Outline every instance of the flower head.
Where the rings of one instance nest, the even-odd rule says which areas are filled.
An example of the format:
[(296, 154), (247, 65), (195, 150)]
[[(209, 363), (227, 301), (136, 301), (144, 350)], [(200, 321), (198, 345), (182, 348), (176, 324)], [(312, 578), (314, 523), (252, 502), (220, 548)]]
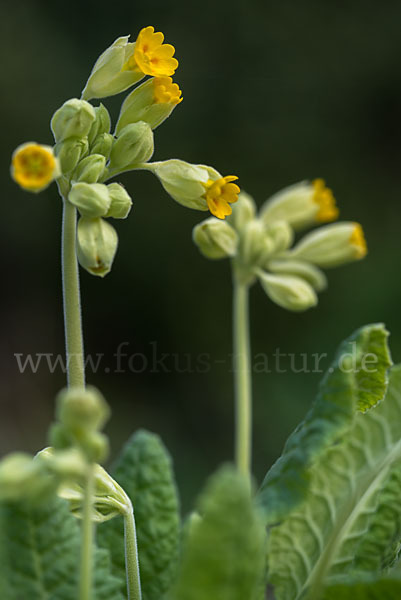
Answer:
[(153, 79), (154, 93), (154, 101), (157, 103), (175, 104), (179, 104), (183, 100), (181, 91), (177, 83), (173, 83), (172, 77), (156, 77)]
[(175, 52), (174, 46), (167, 44), (163, 44), (164, 36), (162, 32), (155, 32), (154, 27), (149, 26), (142, 29), (137, 38), (133, 54), (128, 60), (125, 66), (126, 70), (140, 71), (144, 74), (159, 77), (169, 76), (173, 75), (178, 66), (178, 62), (173, 56)]
[(231, 203), (235, 203), (238, 199), (238, 195), (240, 192), (240, 188), (232, 182), (239, 178), (235, 176), (226, 176), (215, 180), (210, 180), (210, 178), (206, 184), (204, 184), (206, 189), (205, 196), (209, 210), (215, 216), (220, 219), (225, 219), (226, 216), (232, 213)]
[(11, 173), (14, 180), (23, 188), (29, 191), (38, 192), (44, 189), (58, 176), (59, 172), (58, 162), (50, 146), (42, 145), (33, 142), (29, 142), (18, 147), (15, 151), (12, 158)]

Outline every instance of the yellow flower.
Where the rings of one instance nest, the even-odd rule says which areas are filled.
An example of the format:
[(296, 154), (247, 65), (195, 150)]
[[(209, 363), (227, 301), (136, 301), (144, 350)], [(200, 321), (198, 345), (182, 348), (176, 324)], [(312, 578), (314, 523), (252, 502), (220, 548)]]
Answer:
[(323, 179), (317, 179), (312, 182), (314, 194), (313, 195), (313, 201), (318, 204), (319, 210), (315, 217), (318, 222), (328, 222), (336, 220), (339, 214), (339, 211), (335, 203), (335, 199), (331, 189), (327, 188)]
[(164, 37), (163, 33), (154, 31), (154, 27), (148, 26), (140, 31), (136, 41), (133, 54), (127, 62), (125, 68), (129, 70), (140, 71), (147, 75), (162, 77), (173, 75), (178, 66), (178, 61), (173, 56), (175, 52), (175, 48), (169, 44), (163, 44)]
[(354, 223), (354, 227), (349, 240), (352, 246), (354, 247), (356, 255), (355, 258), (360, 259), (365, 257), (367, 253), (367, 245), (366, 241), (362, 227), (359, 223)]
[(178, 104), (183, 100), (181, 91), (177, 83), (173, 83), (172, 77), (157, 77), (153, 79), (154, 93), (154, 99), (155, 103)]
[(230, 205), (238, 200), (238, 195), (240, 192), (240, 188), (232, 182), (239, 178), (235, 176), (227, 176), (214, 180), (210, 180), (204, 185), (206, 188), (205, 196), (209, 210), (215, 216), (220, 219), (225, 219), (226, 216), (232, 214), (232, 209)]
[(34, 142), (29, 142), (18, 147), (15, 151), (12, 158), (11, 174), (14, 180), (23, 188), (29, 191), (38, 192), (47, 187), (59, 174), (58, 162), (53, 153), (53, 149), (49, 146), (41, 145)]

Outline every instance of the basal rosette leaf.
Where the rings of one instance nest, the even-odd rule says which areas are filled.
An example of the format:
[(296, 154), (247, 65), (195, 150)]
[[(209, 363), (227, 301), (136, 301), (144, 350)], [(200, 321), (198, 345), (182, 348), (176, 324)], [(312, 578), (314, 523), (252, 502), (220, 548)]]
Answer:
[(384, 401), (366, 413), (357, 413), (348, 430), (321, 453), (308, 467), (308, 489), (304, 502), (299, 504), (278, 524), (270, 530), (268, 544), (269, 581), (273, 585), (276, 600), (297, 600), (301, 598), (321, 600), (323, 586), (329, 577), (337, 575), (352, 575), (365, 569), (368, 574), (379, 572), (394, 559), (395, 546), (399, 540), (401, 516), (401, 503), (394, 500), (401, 497), (401, 365), (391, 369), (389, 387)]
[(265, 573), (265, 529), (259, 512), (254, 507), (247, 480), (231, 467), (224, 467), (211, 477), (198, 504), (198, 515), (190, 525), (184, 539), (181, 563), (177, 582), (168, 598), (172, 600), (259, 600), (264, 596), (263, 586)]
[[(142, 430), (135, 433), (127, 443), (113, 470), (113, 477), (121, 485), (132, 501), (136, 524), (140, 570), (143, 600), (161, 600), (169, 589), (176, 570), (178, 557), (180, 530), (179, 501), (170, 456), (158, 435)], [(101, 546), (110, 549), (114, 572), (121, 578), (125, 578), (124, 526), (122, 517), (118, 517), (101, 525), (98, 530), (98, 540)]]
[(391, 360), (387, 344), (388, 333), (382, 324), (373, 324), (359, 329), (348, 339), (342, 343), (332, 364), (321, 383), (317, 399), (305, 419), (288, 439), (282, 455), (268, 473), (261, 487), (258, 499), (265, 511), (267, 524), (273, 524), (283, 518), (287, 512), (303, 501), (309, 485), (310, 474), (309, 468), (328, 447), (347, 432), (352, 425), (359, 411), (363, 412), (379, 403), (384, 397), (388, 381), (387, 373)]
[[(77, 600), (81, 538), (79, 523), (71, 514), (66, 503), (58, 498), (50, 498), (41, 505), (31, 506), (27, 503), (0, 503), (0, 587), (2, 600)], [(95, 600), (124, 600), (119, 590), (122, 582), (110, 574), (110, 558), (106, 550), (95, 550)]]

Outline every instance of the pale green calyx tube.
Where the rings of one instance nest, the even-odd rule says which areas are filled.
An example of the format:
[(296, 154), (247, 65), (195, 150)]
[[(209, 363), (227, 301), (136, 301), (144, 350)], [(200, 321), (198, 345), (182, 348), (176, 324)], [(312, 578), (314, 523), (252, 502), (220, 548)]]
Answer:
[(68, 198), (71, 203), (76, 206), (83, 217), (89, 217), (93, 218), (98, 217), (105, 216), (110, 208), (111, 200), (106, 184), (93, 183), (79, 182), (78, 183), (74, 183), (69, 194)]
[(222, 221), (212, 217), (202, 222), (196, 226), (193, 231), (193, 240), (203, 255), (208, 258), (213, 259), (219, 259), (234, 256), (237, 250), (238, 242), (238, 236), (236, 232), (226, 221)]
[(83, 137), (87, 136), (96, 117), (95, 111), (92, 105), (85, 101), (74, 98), (65, 102), (55, 113), (51, 121), (51, 128), (57, 143), (71, 137)]
[(146, 163), (152, 156), (154, 149), (153, 133), (150, 127), (147, 123), (141, 121), (136, 123), (128, 125), (122, 130), (119, 136), (113, 145), (110, 156), (110, 163), (109, 168), (111, 172), (114, 171), (119, 172), (127, 170), (140, 163)]
[(77, 253), (79, 262), (83, 268), (93, 275), (103, 277), (110, 272), (111, 268), (116, 252), (118, 244), (118, 237), (114, 228), (102, 218), (95, 218), (81, 217), (78, 224), (77, 233)]

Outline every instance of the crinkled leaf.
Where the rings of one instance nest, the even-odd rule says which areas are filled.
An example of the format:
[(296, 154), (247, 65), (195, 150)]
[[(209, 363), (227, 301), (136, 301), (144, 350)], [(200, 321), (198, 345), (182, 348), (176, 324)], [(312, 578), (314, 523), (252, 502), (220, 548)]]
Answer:
[(326, 588), (320, 600), (399, 600), (401, 597), (401, 579), (393, 578), (385, 578), (376, 580), (365, 578), (364, 580), (358, 581), (348, 581), (333, 583)]
[(248, 482), (238, 473), (231, 468), (224, 468), (212, 477), (199, 503), (200, 516), (192, 522), (184, 543), (182, 561), (177, 584), (170, 598), (176, 600), (253, 600), (260, 599), (264, 579), (265, 563), (265, 533), (262, 521), (252, 502)]
[(387, 385), (387, 371), (391, 363), (387, 342), (388, 333), (382, 324), (374, 324), (361, 328), (341, 345), (334, 361), (323, 380), (316, 401), (304, 420), (289, 438), (282, 455), (268, 473), (259, 492), (259, 501), (265, 510), (267, 523), (272, 524), (283, 518), (287, 512), (303, 501), (309, 485), (310, 474), (309, 467), (329, 446), (346, 433), (359, 413), (378, 404), (383, 399)]
[[(143, 600), (161, 600), (171, 585), (176, 569), (178, 555), (180, 523), (179, 514), (179, 501), (173, 473), (170, 455), (157, 435), (144, 431), (138, 431), (133, 435), (124, 448), (113, 470), (113, 476), (129, 496), (133, 504), (136, 524)], [(116, 518), (98, 527), (98, 538), (100, 545), (110, 550), (112, 559), (114, 572), (121, 577), (125, 575), (124, 527), (122, 518)]]
[[(351, 427), (310, 465), (308, 470), (309, 486), (305, 501), (293, 509), (281, 523), (271, 529), (268, 544), (269, 580), (274, 585), (276, 600), (297, 600), (309, 591), (312, 598), (320, 598), (319, 593), (328, 576), (351, 574), (365, 568), (370, 572), (374, 568), (379, 571), (388, 559), (388, 549), (393, 547), (399, 535), (401, 507), (394, 502), (394, 495), (401, 497), (400, 477), (401, 473), (401, 366), (392, 368), (388, 390), (385, 400), (367, 413), (357, 413)], [(377, 528), (382, 528), (378, 537)]]
[[(27, 503), (5, 503), (0, 506), (0, 585), (2, 600), (77, 600), (80, 552), (80, 531), (79, 522), (71, 515), (65, 502), (56, 498), (50, 498), (40, 506), (31, 506)], [(106, 550), (96, 550), (95, 559), (95, 591), (94, 600), (124, 600), (119, 590), (122, 582), (110, 574), (110, 558)]]

